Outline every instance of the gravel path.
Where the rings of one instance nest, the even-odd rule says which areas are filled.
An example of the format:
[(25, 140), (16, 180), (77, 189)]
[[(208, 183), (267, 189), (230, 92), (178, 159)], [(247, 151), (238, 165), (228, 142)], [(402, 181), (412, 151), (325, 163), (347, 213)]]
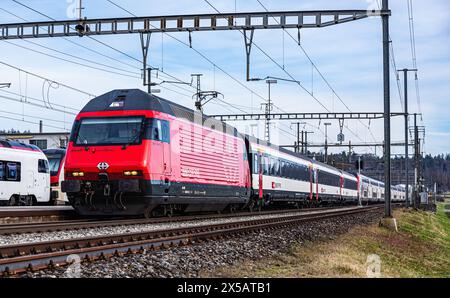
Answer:
[[(288, 212), (290, 213), (271, 215), (258, 215), (239, 218), (238, 217), (228, 218), (222, 218), (179, 222), (151, 224), (129, 225), (110, 227), (91, 228), (75, 230), (51, 232), (22, 234), (4, 235), (0, 235), (0, 246), (38, 242), (50, 241), (68, 239), (99, 236), (106, 235), (125, 234), (170, 229), (188, 227), (192, 227), (210, 224), (219, 224), (223, 223), (248, 221), (258, 219), (262, 219), (278, 217), (286, 217), (296, 215), (298, 215), (298, 212)], [(319, 213), (323, 211), (315, 211), (301, 212), (303, 214)], [(339, 210), (353, 209), (354, 207), (349, 208), (343, 208)]]
[[(233, 239), (206, 242), (201, 244), (153, 252), (149, 251), (139, 254), (122, 257), (115, 257), (107, 261), (100, 261), (89, 264), (82, 264), (79, 276), (85, 278), (114, 278), (135, 277), (139, 278), (148, 277), (197, 277), (214, 275), (215, 270), (222, 267), (235, 265), (244, 260), (256, 260), (269, 257), (287, 250), (295, 243), (301, 243), (329, 237), (333, 235), (344, 233), (354, 226), (374, 223), (383, 216), (383, 211), (377, 211), (364, 214), (350, 215), (300, 225), (294, 228), (282, 230), (266, 231), (251, 234)], [(57, 269), (25, 274), (24, 277), (67, 277), (66, 268)]]

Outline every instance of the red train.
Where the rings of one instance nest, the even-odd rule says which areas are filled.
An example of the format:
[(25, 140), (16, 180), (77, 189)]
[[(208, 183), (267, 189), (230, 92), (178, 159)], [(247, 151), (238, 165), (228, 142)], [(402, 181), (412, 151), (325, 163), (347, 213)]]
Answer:
[[(101, 215), (106, 214), (125, 215), (170, 213), (176, 210), (189, 211), (202, 211), (221, 210), (233, 204), (244, 205), (248, 202), (250, 191), (249, 169), (244, 161), (247, 157), (244, 138), (235, 129), (220, 122), (205, 118), (184, 107), (138, 90), (116, 90), (91, 100), (78, 115), (74, 124), (67, 152), (65, 168), (65, 180), (62, 184), (62, 190), (67, 193), (69, 201), (83, 215)], [(212, 124), (212, 128), (200, 125), (204, 120)], [(194, 123), (196, 117), (199, 118), (199, 125)]]
[(360, 179), (342, 171), (239, 133), (235, 128), (174, 103), (139, 90), (115, 90), (91, 100), (78, 115), (73, 127), (66, 157), (65, 170), (65, 179), (62, 183), (62, 191), (66, 193), (70, 203), (81, 215), (144, 215), (148, 217), (156, 215), (171, 215), (174, 211), (185, 212), (218, 211), (247, 207), (259, 208), (276, 203), (295, 205), (307, 205), (356, 203), (359, 197)]

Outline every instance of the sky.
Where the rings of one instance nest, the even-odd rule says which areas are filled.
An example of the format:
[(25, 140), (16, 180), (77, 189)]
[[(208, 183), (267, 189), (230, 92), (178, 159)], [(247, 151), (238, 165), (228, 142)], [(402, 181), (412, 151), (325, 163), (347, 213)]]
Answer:
[[(140, 77), (142, 54), (138, 35), (118, 35), (114, 36), (96, 36), (94, 40), (86, 37), (56, 38), (0, 41), (0, 83), (13, 83), (9, 89), (0, 88), (0, 129), (15, 129), (37, 131), (39, 120), (43, 120), (45, 132), (70, 130), (75, 114), (95, 95), (100, 95), (114, 89), (139, 88), (144, 90)], [(371, 18), (328, 27), (301, 30), (301, 45), (320, 72), (313, 68), (305, 54), (296, 42), (281, 30), (256, 30), (251, 57), (251, 76), (262, 78), (269, 76), (288, 78), (287, 72), (303, 85), (307, 92), (295, 83), (280, 81), (272, 87), (272, 99), (275, 105), (274, 112), (327, 112), (311, 94), (332, 112), (348, 112), (346, 106), (353, 112), (383, 112), (382, 39), (380, 17)], [(155, 81), (168, 80), (165, 73), (190, 83), (192, 73), (202, 73), (202, 90), (218, 90), (225, 97), (209, 102), (204, 109), (206, 114), (240, 114), (244, 112), (262, 113), (261, 105), (268, 97), (267, 85), (263, 82), (246, 82), (246, 65), (243, 35), (237, 31), (193, 32), (192, 37), (192, 49), (188, 47), (188, 33), (152, 34), (148, 61), (153, 67), (161, 69)], [(448, 117), (450, 98), (450, 2), (445, 0), (413, 1), (413, 9), (420, 96), (420, 106), (416, 94), (414, 73), (409, 73), (409, 113), (423, 113), (417, 123), (426, 129), (424, 152), (430, 154), (450, 153), (450, 121)], [(62, 20), (76, 17), (76, 0), (0, 0), (0, 23), (50, 20), (37, 11), (55, 19)], [(113, 0), (119, 5), (139, 16), (216, 13), (204, 0), (170, 0), (162, 1)], [(407, 0), (391, 0), (390, 36), (393, 42), (395, 65), (400, 69), (413, 67), (410, 38)], [(277, 11), (348, 9), (366, 9), (376, 7), (376, 2), (367, 0), (316, 1), (284, 0), (259, 0), (268, 10)], [(347, 143), (383, 142), (383, 120), (345, 121), (343, 131)], [(106, 0), (83, 0), (83, 15), (88, 18), (125, 17), (129, 15)], [(160, 96), (188, 107), (194, 108), (194, 88), (184, 85), (166, 84), (160, 86)], [(257, 0), (210, 0), (219, 12), (252, 12), (265, 10)], [(289, 121), (272, 123), (271, 139), (274, 144), (292, 145), (296, 138), (296, 127)], [(311, 143), (324, 143), (324, 122), (309, 121), (300, 128), (313, 132), (308, 138)], [(242, 131), (264, 138), (264, 122), (231, 122)], [(403, 112), (403, 104), (399, 95), (395, 72), (391, 72), (391, 112)], [(394, 117), (392, 121), (392, 141), (404, 142), (404, 117)], [(332, 119), (328, 132), (328, 142), (336, 142), (336, 137), (340, 132), (339, 122)], [(382, 154), (381, 149), (357, 148), (354, 152)], [(403, 154), (403, 147), (393, 147), (393, 154)], [(296, 39), (297, 29), (287, 30)], [(403, 75), (399, 85), (403, 94)], [(45, 79), (56, 81), (60, 84), (50, 83)], [(336, 153), (346, 149), (331, 149)], [(29, 72), (18, 71), (16, 67)]]

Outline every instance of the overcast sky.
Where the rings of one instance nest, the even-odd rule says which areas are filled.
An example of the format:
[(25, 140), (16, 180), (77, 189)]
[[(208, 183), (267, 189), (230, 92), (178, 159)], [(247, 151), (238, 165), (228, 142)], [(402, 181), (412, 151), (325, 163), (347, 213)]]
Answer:
[[(90, 98), (88, 94), (99, 95), (114, 89), (129, 88), (141, 88), (140, 72), (142, 55), (138, 35), (96, 36), (97, 41), (84, 37), (41, 39), (0, 42), (0, 83), (12, 82), (10, 89), (0, 89), (0, 129), (38, 130), (38, 119), (44, 119), (45, 131), (61, 131), (70, 129), (74, 116)], [(261, 112), (260, 105), (267, 96), (267, 85), (263, 82), (246, 82), (245, 51), (242, 33), (236, 31), (222, 32), (196, 32), (192, 34), (192, 49), (172, 37), (188, 44), (188, 36), (185, 32), (168, 35), (152, 34), (149, 63), (182, 80), (189, 81), (191, 73), (203, 73), (202, 90), (216, 90), (222, 93), (228, 105), (216, 100), (205, 107), (206, 114)], [(353, 112), (383, 111), (382, 56), (381, 21), (378, 17), (319, 29), (303, 29), (301, 35), (302, 46), (337, 94)], [(426, 126), (425, 152), (433, 154), (450, 153), (450, 122), (447, 117), (450, 109), (450, 2), (445, 0), (413, 1), (421, 104), (423, 121), (418, 124)], [(287, 78), (289, 73), (331, 111), (340, 112), (348, 111), (313, 68), (297, 43), (280, 30), (255, 31), (254, 43), (285, 69), (286, 73), (257, 48), (253, 48), (251, 60), (251, 77), (273, 76)], [(56, 19), (73, 18), (74, 1), (38, 0), (0, 0), (0, 23), (31, 21), (48, 21), (46, 17), (21, 6), (19, 2)], [(206, 13), (215, 12), (204, 0), (170, 0), (162, 1), (114, 0), (117, 4), (140, 16)], [(391, 0), (391, 35), (397, 68), (412, 67), (407, 0)], [(274, 112), (325, 112), (324, 108), (296, 84), (281, 81), (273, 87), (272, 96), (276, 107)], [(365, 0), (317, 1), (283, 0), (260, 0), (269, 10), (365, 9), (373, 7), (374, 3)], [(383, 120), (345, 122), (344, 132), (347, 141), (357, 143), (383, 141)], [(130, 15), (105, 0), (84, 0), (86, 18), (122, 17)], [(194, 89), (188, 86), (164, 84), (160, 96), (192, 108)], [(220, 12), (264, 11), (258, 0), (210, 0)], [(275, 123), (272, 129), (273, 143), (292, 144), (295, 139), (295, 132), (291, 122)], [(324, 143), (324, 122), (310, 121), (304, 129), (314, 132), (309, 138), (313, 143)], [(414, 82), (414, 73), (409, 73), (410, 113), (418, 113), (419, 109)], [(403, 117), (392, 119), (392, 141), (403, 141)], [(391, 77), (392, 111), (402, 111), (395, 75)], [(73, 90), (18, 71), (1, 63), (8, 64), (78, 89)], [(333, 120), (329, 132), (329, 141), (334, 143), (339, 132), (339, 122)], [(249, 131), (251, 122), (236, 123), (237, 128)], [(375, 153), (370, 147), (355, 150), (362, 153)], [(260, 123), (259, 136), (263, 137), (263, 123)], [(394, 153), (403, 153), (403, 148), (393, 148)], [(297, 37), (297, 30), (288, 30), (292, 36)], [(34, 106), (29, 103), (48, 107), (48, 109)], [(27, 103), (14, 102), (21, 99)]]

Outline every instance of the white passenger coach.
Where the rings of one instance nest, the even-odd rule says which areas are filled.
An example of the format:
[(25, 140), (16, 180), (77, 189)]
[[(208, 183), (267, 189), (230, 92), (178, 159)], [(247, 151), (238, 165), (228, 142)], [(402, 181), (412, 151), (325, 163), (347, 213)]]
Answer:
[(0, 140), (0, 205), (19, 206), (27, 206), (39, 204), (48, 204), (50, 201), (50, 177), (49, 166), (47, 158), (44, 154), (38, 147), (13, 141), (6, 141)]

